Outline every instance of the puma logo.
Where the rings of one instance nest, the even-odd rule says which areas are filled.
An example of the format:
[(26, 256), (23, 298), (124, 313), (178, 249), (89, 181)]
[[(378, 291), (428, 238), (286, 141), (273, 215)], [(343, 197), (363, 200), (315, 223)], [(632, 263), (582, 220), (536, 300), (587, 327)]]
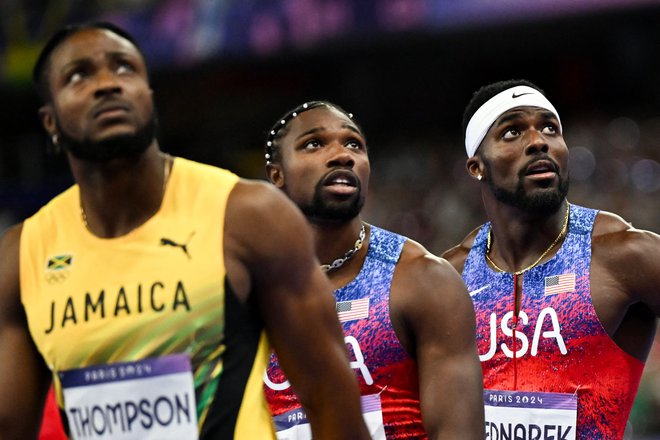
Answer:
[(192, 237), (194, 236), (195, 232), (193, 231), (188, 238), (185, 243), (178, 243), (171, 239), (164, 237), (160, 239), (160, 246), (169, 246), (181, 249), (190, 260), (191, 257), (188, 251), (188, 245)]

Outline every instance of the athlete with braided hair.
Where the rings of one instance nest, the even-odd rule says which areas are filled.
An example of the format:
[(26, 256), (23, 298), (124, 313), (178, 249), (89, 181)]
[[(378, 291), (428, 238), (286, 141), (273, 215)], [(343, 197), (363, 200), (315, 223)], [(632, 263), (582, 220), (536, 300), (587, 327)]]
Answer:
[[(366, 140), (362, 130), (349, 113), (329, 102), (313, 101), (302, 105), (288, 112), (273, 126), (266, 140), (266, 171), (269, 179), (300, 207), (312, 226), (318, 256), (335, 289), (336, 309), (343, 328), (353, 367), (360, 384), (364, 417), (374, 439), (483, 439), (483, 416), (481, 374), (474, 341), (474, 315), (468, 295), (458, 273), (445, 261), (432, 255), (419, 244), (407, 238), (366, 223), (360, 215), (367, 193), (370, 169)], [(277, 358), (273, 356), (265, 378), (266, 395), (274, 417), (279, 439), (310, 439), (307, 421), (296, 396), (295, 383), (291, 386), (279, 367)]]
[(492, 83), (476, 92), (465, 111), (464, 124), (468, 173), (479, 181), (488, 222), (470, 233), (462, 243), (443, 254), (461, 274), (470, 291), (477, 316), (477, 342), (483, 369), (486, 412), (486, 438), (557, 438), (595, 440), (622, 438), (660, 315), (660, 235), (637, 229), (617, 215), (568, 203), (568, 153), (558, 112), (538, 87), (525, 79)]

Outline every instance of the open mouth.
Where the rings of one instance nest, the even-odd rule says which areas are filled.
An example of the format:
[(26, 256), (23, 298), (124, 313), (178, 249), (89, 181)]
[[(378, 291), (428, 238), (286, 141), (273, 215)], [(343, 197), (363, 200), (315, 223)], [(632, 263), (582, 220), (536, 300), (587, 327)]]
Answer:
[(526, 169), (524, 175), (529, 178), (536, 180), (540, 180), (554, 178), (558, 174), (558, 170), (556, 165), (552, 162), (548, 160), (538, 160), (529, 165)]
[(337, 170), (328, 174), (322, 182), (323, 186), (333, 192), (341, 194), (350, 194), (356, 192), (358, 185), (358, 179), (353, 172), (346, 170)]

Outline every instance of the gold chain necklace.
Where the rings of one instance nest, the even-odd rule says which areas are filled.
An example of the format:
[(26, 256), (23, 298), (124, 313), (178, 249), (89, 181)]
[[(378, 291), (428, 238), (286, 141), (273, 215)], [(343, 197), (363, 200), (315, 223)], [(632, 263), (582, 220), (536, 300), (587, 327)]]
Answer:
[(336, 269), (340, 267), (353, 256), (356, 252), (360, 250), (363, 244), (366, 234), (365, 229), (365, 225), (363, 222), (361, 228), (359, 235), (359, 237), (356, 241), (354, 247), (345, 253), (343, 257), (335, 260), (329, 264), (322, 264), (320, 267), (323, 272), (327, 272), (331, 270)]
[[(559, 234), (548, 248), (541, 254), (539, 258), (535, 260), (532, 264), (522, 269), (512, 273), (515, 275), (520, 275), (536, 266), (557, 244), (565, 235), (568, 229), (568, 223), (569, 217), (570, 205), (567, 205), (567, 207), (563, 225), (561, 230)], [(507, 272), (495, 264), (489, 256), (491, 248), (491, 240), (492, 226), (489, 230), (487, 238), (487, 246), (485, 256), (488, 262), (499, 272)]]
[[(166, 184), (171, 170), (170, 161), (170, 155), (166, 153), (163, 156), (163, 176), (164, 176), (162, 184), (162, 193), (164, 196)], [(89, 230), (89, 227), (86, 213), (82, 204), (82, 198), (80, 198), (79, 204), (82, 221), (85, 228)]]

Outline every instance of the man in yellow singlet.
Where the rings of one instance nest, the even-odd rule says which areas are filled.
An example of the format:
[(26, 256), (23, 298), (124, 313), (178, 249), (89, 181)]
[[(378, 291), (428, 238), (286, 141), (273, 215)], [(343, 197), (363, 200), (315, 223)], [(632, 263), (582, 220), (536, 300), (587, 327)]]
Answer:
[(35, 65), (34, 78), (44, 103), (38, 114), (53, 146), (65, 152), (76, 183), (23, 223), (10, 229), (0, 241), (0, 394), (0, 432), (3, 439), (35, 439), (46, 392), (52, 380), (70, 438), (251, 439), (273, 438), (273, 431), (262, 389), (262, 379), (271, 343), (305, 408), (318, 439), (368, 439), (361, 415), (357, 383), (351, 371), (335, 310), (331, 288), (315, 256), (310, 231), (303, 216), (283, 194), (269, 183), (244, 180), (225, 170), (169, 156), (160, 151), (155, 132), (154, 104), (144, 59), (131, 35), (108, 23), (91, 23), (59, 30), (47, 43)]

